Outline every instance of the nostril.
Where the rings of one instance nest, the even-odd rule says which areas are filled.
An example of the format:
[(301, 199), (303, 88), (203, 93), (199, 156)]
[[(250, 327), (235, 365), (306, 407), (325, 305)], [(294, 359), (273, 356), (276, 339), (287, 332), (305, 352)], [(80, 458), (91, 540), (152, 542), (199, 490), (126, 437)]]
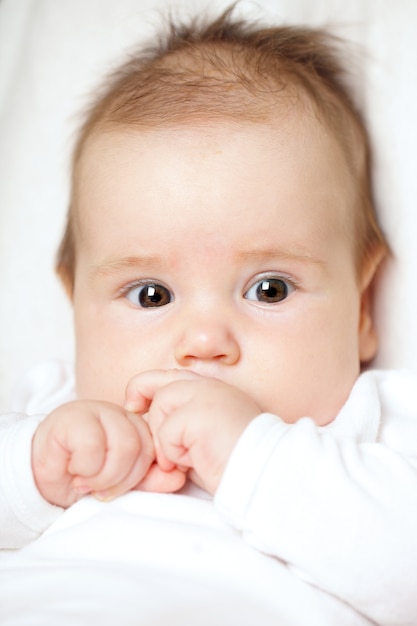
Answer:
[(196, 329), (188, 328), (177, 345), (175, 351), (175, 357), (178, 364), (189, 366), (197, 361), (213, 361), (220, 364), (229, 365), (236, 363), (240, 356), (240, 350), (239, 345), (235, 337), (225, 329), (220, 328), (202, 329)]

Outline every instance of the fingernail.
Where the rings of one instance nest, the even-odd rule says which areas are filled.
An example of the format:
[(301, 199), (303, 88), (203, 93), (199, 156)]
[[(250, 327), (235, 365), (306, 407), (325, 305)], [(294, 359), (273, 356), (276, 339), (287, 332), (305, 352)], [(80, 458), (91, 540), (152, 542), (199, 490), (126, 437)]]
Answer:
[(136, 412), (137, 407), (135, 402), (133, 401), (128, 401), (124, 403), (124, 409), (129, 412), (134, 413)]
[(104, 491), (102, 492), (93, 492), (91, 495), (98, 500), (102, 502), (109, 502), (114, 499), (115, 499), (116, 495), (114, 495), (110, 492)]

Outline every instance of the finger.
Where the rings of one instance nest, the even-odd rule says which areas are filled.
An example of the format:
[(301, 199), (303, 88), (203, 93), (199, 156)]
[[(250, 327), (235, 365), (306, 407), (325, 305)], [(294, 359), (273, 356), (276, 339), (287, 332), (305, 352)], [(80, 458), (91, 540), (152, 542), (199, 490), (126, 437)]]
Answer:
[(37, 435), (33, 440), (32, 445), (32, 467), (33, 475), (37, 488), (43, 497), (49, 502), (65, 508), (71, 505), (79, 498), (81, 494), (73, 485), (73, 476), (68, 473), (67, 466), (71, 455), (60, 445), (58, 445), (45, 435), (46, 433), (38, 428)]
[(192, 401), (202, 378), (197, 379), (175, 381), (156, 391), (153, 401), (148, 413), (147, 421), (154, 440), (156, 458), (159, 465), (163, 471), (169, 471), (175, 466), (185, 472), (191, 465), (188, 453), (189, 447), (192, 442), (186, 434), (195, 419), (195, 408)]
[(112, 492), (115, 496), (129, 490), (143, 478), (154, 458), (153, 445), (150, 433), (146, 425), (138, 416), (131, 416), (131, 420), (127, 415), (120, 416), (120, 414), (114, 415), (110, 412), (99, 415), (106, 437), (105, 459), (99, 472), (87, 480), (87, 484), (91, 491), (98, 492)]
[(168, 418), (163, 421), (159, 427), (155, 439), (155, 444), (156, 458), (158, 463), (163, 470), (168, 471), (174, 467), (186, 472), (192, 465), (189, 455), (189, 447), (192, 443), (187, 440), (186, 427), (188, 422), (189, 406), (183, 406), (179, 409), (171, 412)]
[(95, 474), (103, 464), (103, 455), (102, 451), (105, 441), (105, 435), (98, 419), (88, 419), (79, 411), (77, 405), (69, 407), (63, 405), (47, 417), (40, 425), (34, 437), (33, 448), (34, 459), (47, 471), (51, 472), (55, 470), (59, 475), (64, 474), (71, 476), (80, 473), (87, 475)]
[(176, 492), (184, 486), (187, 478), (186, 473), (176, 468), (170, 471), (163, 471), (157, 463), (153, 463), (150, 468), (149, 471), (144, 478), (134, 489), (137, 490), (164, 493), (169, 493)]
[(92, 489), (92, 495), (101, 500), (111, 500), (135, 488), (146, 476), (153, 462), (153, 457), (142, 453), (130, 470), (123, 479), (116, 484), (103, 488), (99, 487)]
[(158, 437), (154, 437), (155, 457), (157, 463), (161, 470), (165, 472), (169, 472), (173, 470), (176, 466), (176, 464), (170, 460), (165, 455), (162, 451), (160, 443)]
[(158, 438), (154, 438), (155, 454), (156, 461), (161, 470), (165, 472), (171, 472), (175, 468), (184, 473), (188, 472), (189, 466), (187, 454), (187, 450), (181, 446), (181, 450), (176, 449), (175, 454), (171, 454), (171, 457), (175, 457), (176, 461), (171, 460), (164, 452)]
[(99, 420), (86, 420), (84, 424), (81, 432), (77, 429), (67, 428), (63, 447), (68, 451), (69, 459), (67, 469), (69, 474), (73, 476), (81, 476), (88, 477), (93, 476), (101, 470), (105, 460), (105, 453), (107, 444), (106, 435)]
[(156, 392), (163, 387), (177, 381), (186, 380), (195, 380), (201, 378), (198, 374), (185, 370), (170, 369), (168, 370), (152, 370), (139, 374), (130, 380), (126, 388), (124, 408), (129, 412), (138, 413), (142, 413), (148, 410)]
[[(76, 403), (69, 405), (64, 405), (53, 412), (40, 424), (32, 443), (32, 463), (34, 479), (39, 490), (45, 499), (57, 505), (67, 507), (77, 500), (82, 494), (88, 492), (88, 489), (79, 490), (74, 482), (74, 476), (80, 474), (91, 475), (96, 473), (102, 467), (104, 458), (103, 452), (105, 437), (100, 424), (96, 419), (91, 420), (87, 419), (84, 413), (79, 411), (79, 407)], [(77, 423), (79, 427), (73, 428)]]

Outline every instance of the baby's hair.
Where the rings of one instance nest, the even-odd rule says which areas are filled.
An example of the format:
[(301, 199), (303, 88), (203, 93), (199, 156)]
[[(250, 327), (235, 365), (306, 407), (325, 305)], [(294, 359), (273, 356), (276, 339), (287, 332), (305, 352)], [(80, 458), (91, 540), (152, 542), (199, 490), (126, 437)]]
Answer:
[(72, 195), (65, 232), (58, 252), (57, 271), (69, 293), (73, 292), (76, 257), (77, 203), (77, 178), (80, 160), (90, 138), (104, 132), (124, 127), (141, 129), (210, 123), (227, 119), (251, 123), (263, 123), (294, 107), (303, 107), (302, 111), (331, 130), (341, 146), (356, 186), (355, 245), (358, 276), (370, 260), (376, 263), (388, 252), (388, 246), (377, 221), (372, 198), (369, 139), (361, 117), (345, 84), (346, 77), (340, 58), (339, 48), (340, 40), (321, 29), (291, 26), (262, 27), (244, 20), (233, 19), (233, 6), (213, 21), (194, 20), (187, 24), (170, 23), (166, 33), (155, 45), (143, 48), (108, 78), (87, 114), (74, 149)]

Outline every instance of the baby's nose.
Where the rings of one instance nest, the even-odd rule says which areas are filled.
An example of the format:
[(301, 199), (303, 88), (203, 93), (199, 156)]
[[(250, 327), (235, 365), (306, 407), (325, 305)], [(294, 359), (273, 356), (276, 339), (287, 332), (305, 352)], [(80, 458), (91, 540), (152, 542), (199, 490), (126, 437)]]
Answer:
[(229, 326), (223, 320), (211, 321), (207, 320), (187, 325), (183, 330), (175, 347), (175, 358), (178, 364), (183, 367), (190, 366), (193, 362), (201, 360), (206, 361), (218, 361), (225, 365), (232, 365), (238, 362), (240, 355), (240, 350), (238, 341)]

